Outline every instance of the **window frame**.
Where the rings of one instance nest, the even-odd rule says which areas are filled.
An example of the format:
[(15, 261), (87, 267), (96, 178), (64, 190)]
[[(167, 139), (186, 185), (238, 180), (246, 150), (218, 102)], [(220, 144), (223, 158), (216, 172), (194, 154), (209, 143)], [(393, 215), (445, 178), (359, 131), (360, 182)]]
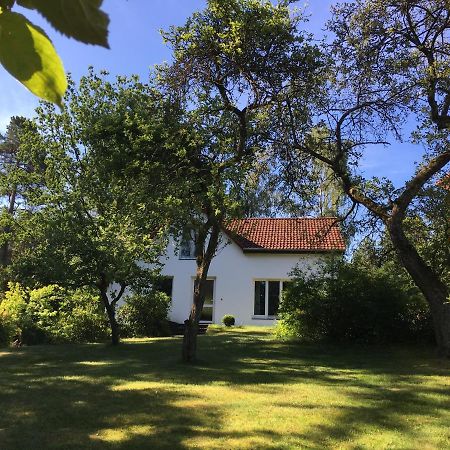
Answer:
[[(269, 303), (269, 282), (279, 282), (279, 296), (278, 300), (279, 304), (282, 296), (284, 284), (286, 282), (291, 282), (292, 280), (288, 278), (253, 278), (253, 296), (252, 309), (253, 313), (251, 318), (255, 320), (274, 320), (278, 318), (277, 314), (273, 315), (268, 315)], [(260, 315), (254, 314), (255, 308), (255, 290), (256, 282), (265, 282), (265, 296), (264, 307), (265, 315)]]

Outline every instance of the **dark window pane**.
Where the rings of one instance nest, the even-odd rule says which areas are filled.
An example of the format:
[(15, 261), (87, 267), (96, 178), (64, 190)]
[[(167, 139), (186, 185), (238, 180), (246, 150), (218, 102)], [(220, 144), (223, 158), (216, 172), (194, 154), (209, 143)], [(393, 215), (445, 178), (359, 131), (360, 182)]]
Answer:
[(189, 239), (183, 239), (180, 245), (180, 258), (191, 258), (195, 255), (192, 254), (194, 253), (193, 250), (194, 244), (193, 246), (193, 241)]
[(278, 281), (269, 281), (268, 302), (268, 316), (272, 316), (276, 315), (278, 309), (280, 292), (280, 282)]
[(211, 304), (213, 303), (214, 285), (214, 280), (206, 280), (205, 302), (205, 304)]
[(171, 298), (172, 298), (172, 294), (173, 278), (171, 277), (161, 277), (156, 280), (155, 280), (153, 284), (153, 288), (158, 291), (162, 292), (169, 296)]
[(200, 321), (212, 322), (212, 318), (213, 308), (214, 307), (205, 305), (204, 304), (200, 319)]
[(265, 296), (266, 282), (264, 281), (255, 281), (255, 286), (254, 309), (254, 315), (265, 315)]

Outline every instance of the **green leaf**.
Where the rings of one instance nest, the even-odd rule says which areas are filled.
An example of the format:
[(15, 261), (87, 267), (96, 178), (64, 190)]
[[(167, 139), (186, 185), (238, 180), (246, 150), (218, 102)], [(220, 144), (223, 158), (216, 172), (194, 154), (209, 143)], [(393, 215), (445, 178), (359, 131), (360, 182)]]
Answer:
[(65, 35), (85, 43), (103, 46), (109, 49), (108, 40), (108, 30), (109, 20), (108, 15), (100, 9), (103, 0), (18, 0), (17, 3), (25, 8), (37, 10), (43, 16), (48, 20), (53, 27)]
[(52, 43), (43, 30), (29, 22), (23, 15), (6, 11), (0, 14), (0, 62), (8, 72), (28, 88), (33, 93), (43, 99), (61, 105), (63, 96), (67, 87), (67, 82), (63, 65)]

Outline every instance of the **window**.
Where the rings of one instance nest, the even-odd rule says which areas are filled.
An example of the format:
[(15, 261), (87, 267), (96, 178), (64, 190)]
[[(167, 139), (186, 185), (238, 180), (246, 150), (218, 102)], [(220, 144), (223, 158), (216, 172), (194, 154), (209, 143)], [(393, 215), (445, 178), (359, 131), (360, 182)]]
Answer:
[(275, 316), (278, 310), (280, 293), (280, 286), (281, 282), (277, 281), (269, 281), (268, 284), (269, 287), (268, 292), (268, 315), (271, 316)]
[(179, 259), (195, 259), (195, 245), (193, 239), (189, 238), (183, 238), (183, 239), (180, 244)]
[(213, 323), (214, 294), (214, 287), (215, 279), (207, 279), (206, 282), (205, 300), (204, 303), (200, 319), (200, 322), (204, 322)]
[(254, 303), (254, 315), (263, 318), (272, 318), (276, 316), (278, 310), (280, 299), (280, 295), (285, 287), (287, 287), (289, 281), (275, 280), (255, 280)]
[(265, 298), (266, 282), (264, 281), (255, 281), (255, 294), (254, 311), (254, 315), (265, 315)]
[(158, 278), (153, 282), (153, 289), (164, 293), (170, 298), (172, 298), (173, 278), (173, 277), (166, 276), (162, 276)]

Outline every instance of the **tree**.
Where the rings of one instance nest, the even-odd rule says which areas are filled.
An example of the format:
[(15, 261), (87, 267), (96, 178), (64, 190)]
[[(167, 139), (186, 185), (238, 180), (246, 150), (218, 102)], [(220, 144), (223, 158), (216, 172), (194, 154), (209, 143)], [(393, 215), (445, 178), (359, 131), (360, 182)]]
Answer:
[(409, 215), (412, 219), (407, 218), (405, 223), (407, 231), (411, 241), (415, 242), (420, 253), (427, 263), (433, 270), (444, 282), (448, 286), (450, 286), (450, 189), (445, 186), (445, 180), (440, 180), (437, 182), (428, 183), (418, 195), (412, 207)]
[(242, 183), (238, 183), (232, 186), (232, 191), (240, 203), (240, 210), (242, 217), (274, 217), (278, 214), (289, 213), (290, 200), (284, 193), (280, 185), (280, 180), (273, 163), (273, 159), (269, 155), (259, 154), (255, 158)]
[[(158, 268), (158, 259), (166, 243), (164, 238), (168, 227), (167, 211), (177, 207), (168, 188), (161, 193), (162, 186), (175, 187), (169, 180), (176, 175), (177, 166), (164, 163), (176, 160), (177, 153), (183, 150), (182, 141), (177, 139), (177, 117), (169, 112), (170, 107), (153, 88), (139, 83), (136, 77), (129, 78), (119, 77), (114, 83), (107, 81), (106, 74), (99, 76), (92, 71), (81, 79), (78, 89), (71, 81), (66, 99), (68, 104), (63, 112), (58, 113), (53, 105), (46, 103), (39, 108), (35, 128), (23, 137), (21, 148), (22, 155), (37, 167), (41, 167), (42, 188), (36, 189), (30, 186), (29, 196), (37, 210), (22, 221), (20, 234), (16, 237), (21, 250), (16, 253), (14, 267), (18, 278), (33, 284), (55, 284), (69, 288), (87, 286), (97, 289), (110, 322), (113, 344), (119, 343), (119, 328), (115, 314), (116, 304), (128, 287), (135, 290), (150, 283), (151, 276)], [(110, 290), (113, 283), (118, 288)]]
[(0, 195), (2, 199), (2, 206), (0, 218), (1, 222), (1, 228), (0, 235), (1, 239), (0, 254), (0, 265), (2, 269), (1, 275), (3, 287), (6, 290), (8, 279), (7, 270), (11, 260), (12, 250), (12, 235), (14, 232), (14, 224), (22, 212), (30, 207), (24, 194), (24, 186), (33, 183), (34, 173), (34, 167), (20, 158), (20, 134), (26, 123), (26, 119), (22, 117), (12, 117), (6, 131), (5, 136), (0, 136)]
[[(205, 288), (209, 267), (219, 242), (220, 230), (239, 209), (239, 198), (233, 195), (237, 190), (230, 187), (244, 183), (246, 174), (251, 171), (254, 158), (266, 145), (268, 136), (272, 133), (270, 115), (277, 106), (280, 94), (286, 81), (286, 67), (297, 75), (296, 94), (303, 99), (310, 95), (320, 76), (317, 70), (319, 53), (306, 34), (296, 29), (303, 18), (299, 15), (290, 18), (289, 1), (282, 1), (277, 5), (257, 0), (209, 0), (205, 10), (190, 17), (184, 26), (172, 28), (162, 35), (173, 49), (174, 61), (170, 66), (161, 68), (161, 76), (166, 90), (183, 104), (187, 112), (187, 122), (197, 133), (197, 150), (190, 159), (190, 165), (196, 174), (197, 184), (192, 192), (194, 209), (190, 226), (194, 230), (197, 271), (194, 286), (193, 304), (186, 324), (183, 345), (183, 361), (195, 360), (198, 325), (205, 297)], [(308, 123), (309, 110), (304, 101), (303, 116)]]
[[(335, 34), (335, 40), (327, 49), (329, 57), (328, 76), (312, 128), (305, 132), (304, 121), (297, 117), (295, 109), (298, 102), (295, 93), (289, 93), (280, 108), (279, 122), (280, 132), (277, 141), (280, 151), (286, 152), (294, 158), (298, 155), (321, 161), (332, 170), (341, 183), (342, 188), (354, 205), (363, 205), (372, 216), (383, 222), (399, 259), (427, 300), (433, 317), (437, 345), (441, 354), (450, 355), (450, 308), (448, 287), (424, 257), (420, 250), (405, 230), (407, 211), (426, 183), (438, 175), (450, 160), (449, 134), (450, 130), (450, 59), (449, 55), (450, 13), (448, 0), (413, 1), (409, 0), (357, 0), (333, 7), (333, 17), (327, 27)], [(401, 124), (416, 123), (418, 127), (413, 139), (425, 143), (428, 150), (409, 181), (400, 189), (395, 189), (392, 184), (381, 176), (367, 181), (357, 172), (357, 166), (367, 144), (388, 144), (389, 137), (400, 138), (403, 134)], [(317, 126), (324, 130), (319, 149), (311, 137)], [(297, 78), (293, 75), (290, 79), (291, 85), (295, 85)]]
[(16, 200), (18, 187), (16, 182), (8, 182), (12, 177), (11, 172), (15, 171), (19, 164), (17, 160), (17, 154), (19, 145), (18, 138), (18, 129), (21, 125), (21, 119), (13, 117), (6, 131), (6, 136), (1, 137), (0, 151), (1, 161), (1, 192), (3, 199), (2, 223), (4, 222), (2, 237), (2, 244), (0, 250), (0, 264), (4, 267), (8, 265), (10, 261), (10, 254), (11, 250), (8, 237), (11, 231), (10, 223), (16, 209)]
[(232, 185), (231, 190), (238, 200), (240, 204), (239, 212), (241, 217), (296, 217), (310, 215), (316, 215), (323, 216), (336, 215), (342, 197), (340, 188), (323, 168), (313, 167), (308, 176), (307, 183), (304, 176), (299, 184), (293, 183), (293, 179), (297, 180), (296, 174), (292, 172), (292, 166), (285, 167), (276, 155), (269, 148), (267, 153), (257, 152), (244, 178), (240, 184)]
[(53, 102), (61, 106), (62, 98), (67, 87), (67, 83), (63, 65), (52, 43), (44, 31), (32, 23), (23, 15), (12, 10), (15, 4), (25, 8), (37, 11), (58, 31), (67, 36), (88, 44), (100, 45), (108, 48), (107, 36), (109, 20), (107, 15), (101, 10), (102, 0), (79, 0), (75, 1), (53, 0), (0, 0), (0, 62), (7, 71), (37, 96), (45, 100)]
[[(450, 191), (445, 188), (444, 178), (436, 183), (428, 183), (420, 192), (411, 204), (403, 224), (405, 233), (410, 241), (414, 243), (424, 260), (443, 281), (446, 285), (450, 285), (450, 248), (448, 244), (450, 237)], [(406, 271), (393, 245), (387, 230), (383, 228), (380, 233), (375, 233), (375, 236), (369, 235), (359, 243), (352, 255), (352, 261), (358, 266), (370, 270), (380, 268), (402, 280), (402, 284), (409, 287), (411, 291), (420, 291)]]

